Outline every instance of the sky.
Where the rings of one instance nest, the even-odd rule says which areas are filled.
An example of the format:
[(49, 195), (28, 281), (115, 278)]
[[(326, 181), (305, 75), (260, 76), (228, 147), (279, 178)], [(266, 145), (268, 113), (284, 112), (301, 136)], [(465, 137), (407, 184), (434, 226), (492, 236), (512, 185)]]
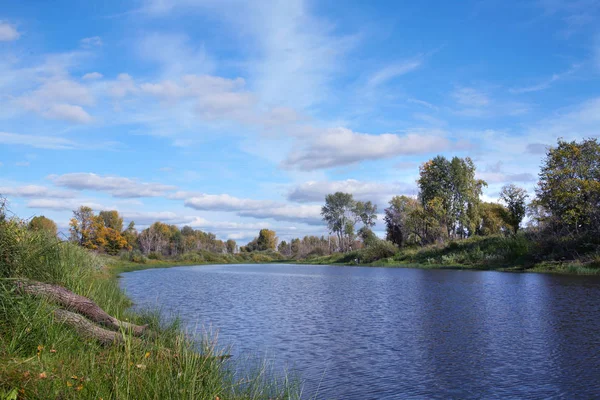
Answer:
[[(216, 233), (219, 238), (248, 242), (263, 228), (275, 229), (280, 239), (327, 233), (319, 213), (326, 194), (340, 191), (353, 193), (356, 199), (376, 202), (380, 215), (393, 195), (415, 195), (419, 164), (437, 155), (471, 157), (476, 163), (478, 177), (488, 182), (483, 199), (495, 202), (502, 186), (511, 182), (533, 192), (545, 150), (559, 139), (579, 140), (600, 134), (600, 0), (359, 1), (273, 0), (124, 0), (86, 1), (0, 0), (0, 193), (8, 199), (10, 211), (23, 218), (44, 215), (55, 220), (65, 234), (73, 209), (85, 204), (97, 211), (114, 208), (141, 230), (156, 220)], [(375, 231), (382, 237), (384, 229), (381, 217)]]

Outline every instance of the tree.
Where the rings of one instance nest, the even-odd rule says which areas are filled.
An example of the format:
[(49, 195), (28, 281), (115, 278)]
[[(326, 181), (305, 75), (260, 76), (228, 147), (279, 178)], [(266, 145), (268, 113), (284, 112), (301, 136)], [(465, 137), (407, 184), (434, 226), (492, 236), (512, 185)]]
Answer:
[(228, 239), (226, 242), (226, 248), (228, 253), (230, 254), (234, 254), (236, 250), (237, 246), (236, 242), (232, 239)]
[(123, 232), (123, 219), (115, 209), (110, 211), (100, 211), (99, 215), (102, 219), (105, 227), (110, 228), (118, 232)]
[(322, 207), (321, 214), (328, 227), (330, 232), (337, 235), (341, 251), (346, 251), (351, 244), (352, 240), (348, 237), (348, 233), (353, 233), (355, 203), (352, 194), (338, 192), (327, 195), (325, 201), (325, 205)]
[(103, 232), (104, 245), (102, 246), (107, 254), (115, 255), (119, 253), (122, 249), (131, 250), (132, 247), (129, 244), (126, 238), (118, 231), (114, 229), (110, 228), (105, 228)]
[(574, 141), (568, 142), (560, 139), (556, 147), (549, 149), (540, 172), (538, 185), (536, 189), (537, 199), (536, 203), (549, 213), (555, 225), (561, 232), (576, 234), (591, 232), (598, 232), (600, 227), (600, 145), (596, 139), (587, 139), (578, 143)]
[(421, 235), (419, 227), (422, 223), (421, 214), (422, 216), (422, 208), (417, 199), (405, 196), (394, 196), (389, 203), (389, 207), (384, 210), (384, 219), (386, 226), (386, 239), (399, 247), (409, 244), (420, 243), (421, 239)]
[(364, 202), (358, 201), (355, 205), (353, 212), (355, 216), (355, 222), (360, 222), (364, 225), (357, 231), (365, 246), (369, 246), (375, 244), (378, 239), (371, 228), (376, 225), (377, 215), (377, 206), (368, 201)]
[(57, 227), (56, 223), (52, 220), (43, 216), (36, 216), (31, 219), (28, 225), (28, 229), (35, 231), (43, 231), (47, 232), (55, 237), (57, 234)]
[(455, 157), (450, 161), (442, 156), (438, 156), (420, 166), (420, 176), (417, 182), (420, 190), (419, 197), (423, 208), (426, 213), (434, 212), (436, 221), (434, 231), (441, 227), (446, 230), (447, 237), (467, 237), (476, 232), (478, 214), (478, 208), (483, 187), (487, 185), (485, 181), (475, 179), (475, 165), (469, 157), (463, 159)]
[(516, 234), (523, 219), (526, 213), (526, 199), (529, 197), (525, 189), (518, 187), (513, 184), (503, 186), (500, 194), (500, 198), (506, 205), (508, 212), (504, 214), (506, 217), (507, 224), (510, 225), (514, 233)]
[(127, 228), (122, 233), (123, 236), (127, 242), (127, 247), (131, 249), (135, 248), (137, 245), (138, 237), (138, 233), (135, 227), (135, 225), (134, 221), (130, 221)]
[(90, 207), (82, 206), (78, 209), (73, 211), (73, 217), (70, 221), (70, 229), (71, 241), (75, 242), (84, 247), (92, 249), (96, 249), (97, 247), (96, 241), (97, 233), (99, 228), (97, 219), (96, 219), (93, 211)]
[(488, 202), (484, 202), (480, 204), (479, 211), (479, 222), (476, 233), (479, 235), (484, 236), (499, 234), (507, 231), (509, 227), (507, 224), (507, 219), (508, 209), (501, 204)]
[(257, 246), (259, 251), (270, 250), (275, 250), (277, 247), (278, 238), (276, 236), (276, 232), (268, 229), (261, 229), (257, 241)]

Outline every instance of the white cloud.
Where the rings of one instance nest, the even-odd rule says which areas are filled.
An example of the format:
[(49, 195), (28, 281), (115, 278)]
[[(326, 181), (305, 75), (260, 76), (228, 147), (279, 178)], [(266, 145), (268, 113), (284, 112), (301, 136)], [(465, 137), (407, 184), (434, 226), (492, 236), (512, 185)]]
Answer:
[(181, 216), (173, 212), (168, 212), (122, 212), (121, 214), (126, 222), (134, 221), (136, 225), (147, 226), (155, 222), (159, 221), (164, 223), (178, 225), (191, 223), (195, 217), (189, 216)]
[(107, 192), (116, 197), (132, 198), (145, 197), (153, 197), (164, 196), (167, 192), (175, 189), (174, 186), (155, 183), (143, 183), (133, 179), (116, 176), (103, 176), (92, 173), (70, 173), (58, 176), (54, 175), (49, 176), (55, 185), (77, 190), (93, 190)]
[(81, 107), (82, 105), (89, 106), (94, 104), (95, 100), (90, 89), (73, 80), (60, 78), (56, 79), (52, 79), (44, 83), (37, 89), (22, 96), (17, 99), (17, 103), (27, 110), (36, 112), (46, 118), (64, 120), (77, 123), (89, 123), (94, 119)]
[(83, 75), (82, 79), (85, 80), (95, 80), (100, 79), (104, 76), (101, 73), (97, 72), (91, 72)]
[(136, 41), (136, 52), (143, 59), (159, 66), (159, 75), (167, 79), (171, 79), (178, 78), (187, 74), (206, 74), (212, 72), (215, 68), (213, 60), (209, 57), (202, 43), (198, 41), (192, 40), (186, 35), (182, 34), (168, 34), (155, 32), (146, 35), (140, 38)]
[(22, 162), (17, 162), (16, 161), (15, 166), (20, 167), (28, 167), (30, 166), (30, 162), (28, 161), (20, 161)]
[(422, 61), (419, 59), (404, 61), (389, 65), (381, 69), (372, 75), (368, 80), (368, 85), (372, 87), (380, 85), (385, 83), (399, 76), (404, 75), (417, 69), (422, 65)]
[(36, 148), (49, 149), (73, 149), (79, 147), (76, 143), (68, 139), (59, 137), (22, 134), (9, 133), (5, 132), (0, 132), (0, 143), (7, 145), (19, 145), (28, 146)]
[(16, 186), (10, 187), (8, 186), (0, 187), (0, 193), (4, 196), (22, 197), (33, 198), (71, 198), (75, 197), (75, 194), (72, 192), (52, 190), (44, 186), (34, 185), (26, 185), (22, 186)]
[(15, 26), (3, 21), (0, 21), (0, 42), (3, 41), (12, 41), (17, 40), (20, 36), (21, 34), (16, 30)]
[(130, 75), (125, 73), (122, 73), (118, 75), (116, 80), (112, 81), (109, 85), (109, 92), (113, 97), (120, 98), (126, 97), (129, 94), (138, 92), (138, 89), (133, 79)]
[(225, 194), (215, 195), (204, 194), (204, 195), (193, 197), (188, 199), (184, 202), (185, 206), (198, 210), (229, 211), (249, 210), (267, 208), (276, 204), (275, 202), (262, 200), (242, 199)]
[(298, 206), (292, 205), (284, 205), (276, 207), (259, 209), (246, 210), (238, 212), (238, 215), (244, 217), (250, 217), (260, 219), (268, 218), (278, 221), (299, 222), (311, 225), (322, 225), (323, 223), (322, 218), (320, 214), (321, 210), (321, 206), (317, 205), (302, 205)]
[(450, 143), (443, 133), (438, 131), (428, 132), (414, 132), (403, 135), (391, 134), (383, 134), (377, 135), (357, 133), (345, 128), (334, 128), (326, 131), (314, 138), (307, 146), (300, 150), (293, 151), (284, 162), (284, 166), (306, 170), (321, 169), (356, 163), (361, 161), (395, 157), (401, 155), (425, 154), (445, 150), (450, 147)]
[(554, 74), (549, 78), (535, 85), (530, 86), (513, 88), (509, 90), (512, 93), (519, 94), (539, 91), (550, 88), (554, 83), (572, 74), (578, 70), (580, 66), (578, 65), (573, 65), (570, 69), (564, 72), (560, 73)]
[(462, 87), (456, 89), (452, 95), (459, 104), (464, 106), (477, 108), (487, 106), (490, 102), (489, 97), (484, 93), (476, 89), (467, 87)]
[(550, 146), (546, 144), (542, 143), (531, 143), (526, 145), (526, 151), (527, 153), (536, 154), (546, 154), (548, 149)]
[(477, 172), (477, 178), (485, 180), (489, 184), (501, 183), (522, 182), (528, 183), (536, 181), (536, 176), (531, 173), (515, 173), (493, 172)]
[(74, 104), (90, 106), (94, 104), (94, 98), (90, 89), (79, 83), (69, 79), (58, 79), (54, 80), (50, 80), (44, 83), (36, 90), (22, 98), (23, 103), (32, 104), (36, 107), (41, 107), (48, 102), (66, 102)]
[(412, 98), (409, 98), (407, 101), (410, 103), (412, 103), (420, 105), (435, 111), (439, 110), (439, 107), (438, 107), (433, 104), (426, 101), (421, 100)]
[(95, 37), (90, 37), (81, 39), (80, 41), (80, 45), (84, 48), (86, 48), (99, 47), (103, 45), (102, 39), (98, 36), (93, 36)]
[(200, 217), (194, 217), (194, 219), (186, 225), (196, 228), (214, 229), (221, 230), (240, 230), (244, 229), (257, 231), (265, 228), (269, 228), (272, 226), (268, 222), (246, 223), (235, 222), (221, 221), (210, 221)]
[(542, 120), (530, 128), (528, 133), (539, 140), (555, 142), (557, 138), (562, 137), (566, 140), (570, 140), (599, 135), (598, 126), (600, 126), (600, 97), (596, 97), (583, 102), (554, 114), (553, 116)]
[(86, 201), (74, 199), (42, 199), (35, 199), (30, 201), (26, 204), (28, 208), (45, 209), (55, 210), (60, 211), (66, 211), (73, 210), (77, 209), (82, 206), (86, 206), (91, 208), (95, 210), (104, 210), (107, 208), (102, 205), (91, 201)]
[(85, 124), (93, 122), (93, 117), (91, 116), (80, 106), (68, 104), (52, 104), (49, 108), (42, 111), (42, 115), (48, 118), (61, 120), (72, 121), (70, 122)]
[(371, 201), (380, 206), (385, 205), (392, 196), (406, 194), (412, 194), (416, 192), (416, 188), (412, 185), (397, 183), (389, 183), (360, 181), (351, 179), (340, 181), (312, 181), (301, 184), (291, 190), (287, 197), (289, 201), (304, 202), (317, 202), (324, 203), (326, 195), (337, 192), (352, 193), (356, 200)]

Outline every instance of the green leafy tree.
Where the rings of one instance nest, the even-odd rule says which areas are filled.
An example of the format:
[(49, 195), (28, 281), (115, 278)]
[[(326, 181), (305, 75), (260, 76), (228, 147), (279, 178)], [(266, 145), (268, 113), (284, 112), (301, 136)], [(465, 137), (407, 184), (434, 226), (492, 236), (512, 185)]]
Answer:
[(407, 196), (394, 196), (389, 203), (389, 207), (384, 210), (384, 219), (386, 227), (386, 239), (399, 247), (407, 245), (421, 242), (421, 229), (423, 222), (421, 217), (422, 213), (422, 208), (418, 200)]
[(28, 229), (35, 231), (44, 231), (49, 233), (54, 236), (58, 235), (57, 234), (57, 227), (56, 223), (52, 220), (44, 216), (36, 216), (31, 219), (28, 225)]
[(118, 232), (123, 232), (123, 219), (116, 210), (111, 210), (109, 211), (100, 211), (99, 215), (102, 219), (105, 227), (110, 228)]
[(486, 236), (498, 234), (505, 232), (509, 229), (509, 225), (506, 223), (507, 219), (508, 209), (501, 204), (488, 202), (481, 202), (479, 209), (479, 222), (476, 233), (482, 236)]
[(419, 196), (423, 208), (426, 213), (435, 213), (427, 216), (426, 220), (431, 222), (431, 217), (435, 215), (436, 223), (428, 229), (427, 237), (432, 239), (431, 230), (436, 231), (440, 228), (444, 228), (447, 232), (442, 236), (451, 237), (467, 237), (475, 233), (478, 221), (478, 208), (483, 187), (486, 185), (485, 181), (476, 179), (475, 174), (476, 169), (472, 160), (468, 157), (463, 159), (455, 157), (450, 161), (442, 156), (438, 156), (420, 166), (420, 176), (417, 182), (420, 190)]
[(510, 226), (515, 234), (517, 233), (521, 223), (526, 214), (527, 207), (526, 205), (526, 201), (528, 197), (526, 190), (513, 184), (505, 185), (502, 189), (500, 195), (501, 200), (506, 204), (507, 211), (504, 215), (506, 216), (506, 221)]
[(355, 214), (355, 203), (352, 194), (337, 192), (336, 193), (327, 195), (325, 201), (325, 205), (322, 207), (321, 214), (329, 229), (329, 231), (337, 236), (341, 251), (345, 251), (349, 249), (353, 239), (347, 235), (354, 234)]
[(596, 139), (587, 139), (580, 142), (559, 140), (556, 147), (549, 149), (540, 172), (538, 185), (536, 189), (537, 204), (549, 213), (558, 229), (566, 233), (580, 234), (592, 231), (598, 233), (600, 225), (600, 145)]
[(236, 242), (232, 239), (228, 239), (226, 242), (226, 248), (228, 253), (230, 254), (234, 254), (236, 250), (237, 246)]
[(257, 241), (257, 250), (261, 251), (268, 250), (275, 250), (277, 247), (278, 238), (276, 236), (276, 232), (268, 229), (261, 229)]

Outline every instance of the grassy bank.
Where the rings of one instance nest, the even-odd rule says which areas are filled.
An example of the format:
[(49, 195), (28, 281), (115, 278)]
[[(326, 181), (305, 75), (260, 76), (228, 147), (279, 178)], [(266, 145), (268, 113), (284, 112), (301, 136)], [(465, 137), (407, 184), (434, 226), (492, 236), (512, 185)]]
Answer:
[(557, 256), (545, 250), (522, 234), (515, 236), (497, 236), (475, 237), (463, 240), (454, 241), (441, 245), (434, 245), (423, 247), (406, 248), (399, 250), (389, 243), (383, 242), (371, 247), (343, 254), (335, 254), (303, 260), (299, 262), (314, 264), (378, 266), (383, 267), (409, 267), (416, 268), (449, 269), (492, 270), (519, 272), (535, 272), (592, 275), (600, 275), (600, 256), (596, 253), (587, 254), (574, 259), (556, 261)]
[[(283, 378), (279, 382), (265, 365), (242, 377), (230, 361), (222, 361), (216, 358), (220, 353), (208, 337), (199, 345), (186, 336), (177, 323), (166, 325), (154, 314), (137, 315), (129, 310), (130, 301), (119, 288), (116, 278), (117, 272), (136, 265), (104, 267), (107, 260), (78, 247), (38, 233), (27, 231), (16, 221), (0, 223), (0, 398), (47, 399), (239, 399), (298, 398), (298, 389)], [(135, 341), (124, 331), (125, 344), (103, 347), (92, 340), (84, 340), (72, 329), (55, 321), (52, 312), (56, 306), (39, 299), (15, 293), (13, 279), (19, 277), (62, 285), (79, 294), (90, 298), (115, 317), (140, 324), (149, 324), (151, 329), (160, 333), (155, 338)], [(158, 262), (143, 267), (164, 265)]]

